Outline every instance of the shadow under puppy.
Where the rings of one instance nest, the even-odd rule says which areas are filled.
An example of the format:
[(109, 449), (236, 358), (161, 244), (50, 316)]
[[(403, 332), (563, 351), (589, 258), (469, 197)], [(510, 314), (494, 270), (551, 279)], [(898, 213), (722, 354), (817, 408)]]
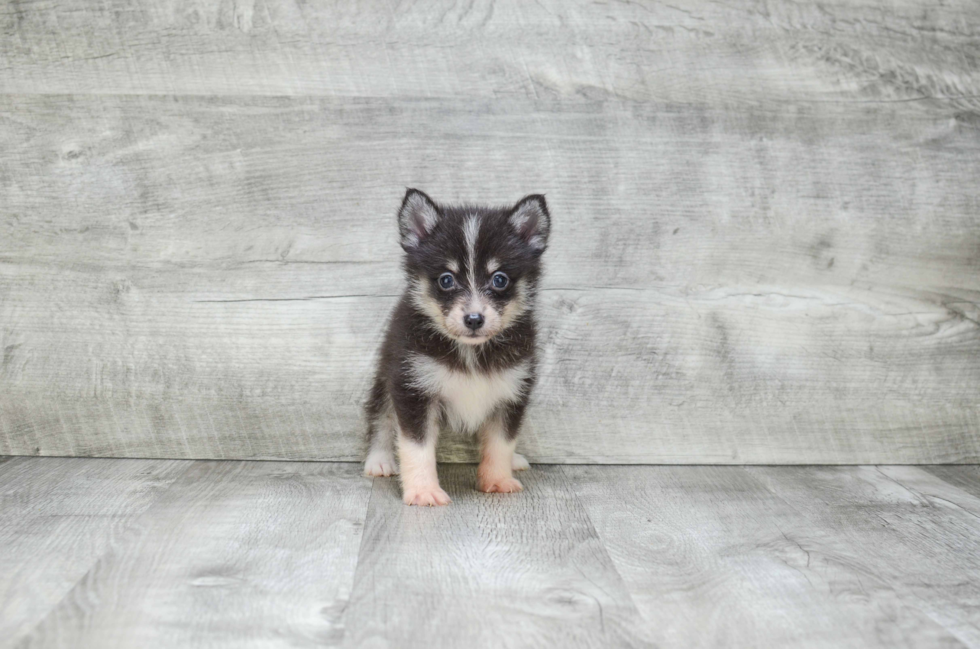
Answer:
[(439, 485), (436, 467), (436, 444), (441, 423), (478, 436), (482, 450), (477, 482), (480, 491), (510, 493), (523, 490), (512, 471), (530, 468), (524, 457), (515, 453), (516, 440), (536, 375), (534, 303), (551, 219), (543, 195), (529, 195), (510, 208), (439, 205), (422, 192), (409, 188), (397, 216), (408, 286), (394, 311), (382, 348), (376, 377), (366, 406), (369, 448), (364, 472), (370, 476), (389, 476), (400, 472), (404, 502), (409, 505), (447, 505), (451, 499)]

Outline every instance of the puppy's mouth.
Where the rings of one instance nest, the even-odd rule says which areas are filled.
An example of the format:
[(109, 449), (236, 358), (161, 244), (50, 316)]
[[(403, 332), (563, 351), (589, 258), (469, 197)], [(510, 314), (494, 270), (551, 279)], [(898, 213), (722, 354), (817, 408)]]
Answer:
[(471, 332), (461, 336), (457, 336), (457, 340), (465, 344), (474, 345), (481, 344), (489, 340), (490, 336), (473, 332)]

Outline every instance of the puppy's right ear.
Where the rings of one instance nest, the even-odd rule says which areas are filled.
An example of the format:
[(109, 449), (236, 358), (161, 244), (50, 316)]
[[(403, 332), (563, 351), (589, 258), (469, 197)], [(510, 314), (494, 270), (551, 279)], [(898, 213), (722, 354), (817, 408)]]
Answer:
[(432, 199), (422, 191), (410, 188), (406, 193), (398, 214), (398, 221), (401, 244), (406, 251), (415, 248), (431, 233), (441, 216), (441, 212)]

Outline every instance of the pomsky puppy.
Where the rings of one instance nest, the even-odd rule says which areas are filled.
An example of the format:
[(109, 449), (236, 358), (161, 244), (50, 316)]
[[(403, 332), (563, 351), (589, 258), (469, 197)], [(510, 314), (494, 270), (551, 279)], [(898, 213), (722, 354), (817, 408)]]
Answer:
[(386, 477), (400, 472), (405, 504), (425, 506), (446, 505), (451, 500), (439, 484), (436, 468), (436, 443), (441, 424), (478, 436), (481, 448), (477, 487), (484, 492), (514, 493), (523, 488), (512, 472), (530, 468), (524, 457), (515, 453), (516, 440), (534, 382), (536, 366), (534, 307), (543, 254), (550, 231), (550, 215), (543, 195), (529, 195), (507, 208), (439, 205), (420, 190), (408, 189), (397, 217), (407, 282), (406, 290), (393, 312), (381, 352), (374, 384), (367, 402), (368, 444), (365, 475)]

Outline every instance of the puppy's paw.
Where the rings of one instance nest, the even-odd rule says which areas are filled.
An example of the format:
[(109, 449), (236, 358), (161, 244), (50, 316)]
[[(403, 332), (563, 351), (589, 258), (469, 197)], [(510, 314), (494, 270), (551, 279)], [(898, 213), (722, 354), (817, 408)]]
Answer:
[(512, 471), (522, 471), (530, 469), (530, 465), (524, 456), (514, 452), (512, 462)]
[(398, 474), (398, 469), (393, 457), (386, 454), (372, 454), (367, 459), (364, 466), (364, 474), (369, 477), (386, 477)]
[(512, 478), (492, 479), (480, 479), (478, 486), (479, 490), (488, 493), (516, 493), (522, 491), (523, 487), (520, 481), (511, 477)]
[(408, 488), (404, 490), (403, 501), (406, 505), (413, 506), (444, 506), (450, 504), (451, 500), (447, 493), (437, 485), (435, 486), (416, 488)]

